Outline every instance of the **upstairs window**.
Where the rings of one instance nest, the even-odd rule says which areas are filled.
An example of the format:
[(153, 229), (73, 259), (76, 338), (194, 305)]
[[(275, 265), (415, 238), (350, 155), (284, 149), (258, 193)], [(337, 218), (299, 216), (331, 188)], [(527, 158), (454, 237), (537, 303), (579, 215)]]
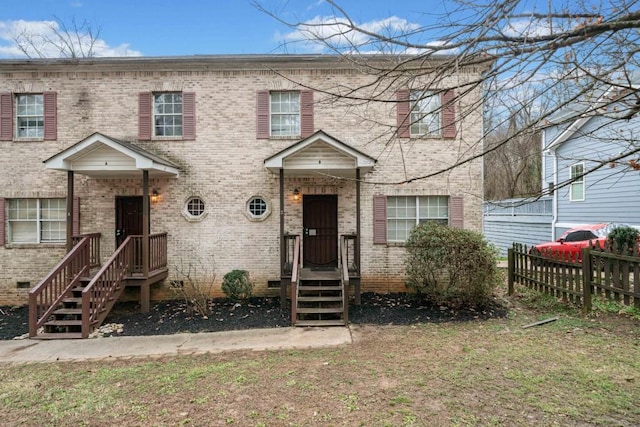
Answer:
[(313, 92), (309, 90), (295, 91), (271, 91), (266, 90), (257, 92), (257, 139), (282, 138), (294, 138), (310, 136), (314, 130)]
[(440, 136), (441, 132), (441, 121), (440, 117), (441, 103), (440, 96), (436, 95), (430, 91), (411, 91), (410, 135), (413, 137), (428, 136)]
[(154, 136), (182, 136), (183, 131), (182, 114), (183, 107), (182, 102), (182, 93), (161, 93), (159, 94), (154, 94)]
[(0, 93), (0, 140), (4, 141), (33, 139), (38, 140), (57, 140), (57, 96), (55, 92), (44, 92), (42, 93), (16, 94), (8, 93)]
[(446, 90), (442, 91), (401, 89), (396, 92), (397, 102), (396, 110), (397, 120), (397, 134), (399, 138), (441, 138), (448, 139), (455, 138), (457, 134), (456, 123), (456, 96), (454, 90)]
[(8, 225), (8, 241), (11, 243), (48, 243), (53, 242), (58, 243), (66, 241), (66, 204), (65, 199), (8, 199), (7, 203)]
[(271, 136), (296, 136), (300, 135), (300, 96), (299, 92), (272, 92), (270, 96), (271, 132)]
[(42, 94), (22, 94), (16, 96), (16, 118), (17, 138), (44, 138), (44, 106)]
[(584, 168), (584, 163), (579, 163), (571, 166), (570, 173), (571, 184), (570, 185), (570, 201), (585, 201), (585, 189)]
[(138, 115), (139, 127), (138, 131), (140, 140), (149, 140), (155, 137), (188, 140), (195, 140), (195, 94), (190, 92), (164, 92), (154, 93), (147, 92), (139, 94), (139, 110)]

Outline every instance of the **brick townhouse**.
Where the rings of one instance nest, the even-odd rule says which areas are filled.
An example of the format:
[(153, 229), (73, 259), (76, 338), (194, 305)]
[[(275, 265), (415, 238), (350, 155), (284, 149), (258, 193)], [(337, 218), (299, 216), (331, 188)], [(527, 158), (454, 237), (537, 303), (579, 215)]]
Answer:
[[(482, 118), (478, 90), (467, 91), (467, 84), (481, 77), (481, 68), (459, 69), (429, 88), (422, 81), (396, 79), (375, 96), (385, 102), (368, 103), (333, 98), (326, 93), (362, 87), (375, 78), (337, 55), (236, 55), (223, 56), (26, 60), (0, 60), (0, 284), (0, 304), (26, 304), (30, 293), (84, 236), (91, 236), (94, 271), (108, 263), (125, 265), (111, 260), (124, 241), (132, 242), (129, 257), (139, 264), (141, 294), (153, 300), (171, 297), (184, 267), (199, 265), (215, 272), (214, 296), (221, 296), (220, 282), (224, 274), (236, 268), (249, 271), (256, 295), (290, 295), (292, 278), (298, 280), (303, 271), (345, 273), (351, 281), (347, 293), (404, 291), (403, 243), (412, 227), (421, 221), (432, 220), (481, 231), (482, 165), (478, 159), (443, 174), (398, 185), (393, 184), (440, 169), (481, 150)], [(386, 67), (390, 58), (374, 56), (369, 61)], [(130, 286), (134, 275), (127, 260), (126, 280)], [(69, 277), (58, 293), (68, 292)]]

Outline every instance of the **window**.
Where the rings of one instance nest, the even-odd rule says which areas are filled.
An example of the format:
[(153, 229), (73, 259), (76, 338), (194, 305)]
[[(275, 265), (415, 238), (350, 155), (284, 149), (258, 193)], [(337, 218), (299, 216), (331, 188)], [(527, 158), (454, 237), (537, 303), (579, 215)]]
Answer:
[(307, 137), (314, 133), (313, 91), (309, 90), (291, 91), (274, 91), (262, 90), (257, 92), (257, 122), (256, 126), (257, 134), (257, 139), (282, 138), (290, 138)]
[(57, 94), (53, 92), (42, 92), (44, 93), (26, 94), (0, 93), (0, 141), (37, 139), (42, 140), (57, 140)]
[(193, 217), (199, 217), (203, 215), (205, 211), (205, 203), (201, 198), (197, 197), (193, 197), (188, 200), (186, 205), (186, 209), (189, 215)]
[(300, 135), (300, 96), (299, 92), (290, 92), (271, 92), (270, 97), (271, 127), (271, 136), (296, 136)]
[(162, 93), (160, 94), (154, 94), (154, 136), (182, 136), (182, 93)]
[(138, 137), (142, 140), (149, 140), (155, 137), (188, 140), (195, 140), (195, 93), (189, 92), (170, 92), (156, 93), (144, 92), (139, 94), (138, 129)]
[(440, 114), (441, 104), (440, 97), (429, 91), (411, 91), (410, 136), (437, 136), (441, 134), (440, 123), (441, 125)]
[(262, 197), (258, 196), (254, 196), (249, 199), (246, 206), (247, 212), (249, 218), (255, 220), (260, 220), (265, 219), (269, 215), (270, 211), (269, 205), (266, 200)]
[(12, 199), (7, 200), (8, 212), (8, 241), (11, 243), (40, 243), (55, 242), (57, 243), (66, 241), (66, 204), (65, 199)]
[(387, 222), (387, 241), (400, 242), (406, 241), (413, 228), (420, 223), (430, 221), (436, 221), (444, 224), (448, 224), (449, 216), (449, 202), (447, 196), (400, 196), (396, 197), (388, 197), (386, 214)]
[(570, 201), (583, 201), (585, 198), (585, 182), (583, 174), (584, 174), (584, 163), (579, 163), (571, 166), (570, 175), (571, 182), (570, 187)]
[(16, 116), (17, 138), (43, 138), (44, 134), (44, 115), (43, 94), (23, 94), (16, 96)]

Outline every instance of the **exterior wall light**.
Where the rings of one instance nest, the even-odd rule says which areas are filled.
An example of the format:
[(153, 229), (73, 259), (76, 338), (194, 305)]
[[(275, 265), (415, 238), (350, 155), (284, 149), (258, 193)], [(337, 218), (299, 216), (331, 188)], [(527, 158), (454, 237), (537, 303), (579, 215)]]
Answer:
[(300, 199), (300, 193), (298, 189), (299, 188), (295, 188), (293, 192), (293, 200), (295, 201), (299, 201)]

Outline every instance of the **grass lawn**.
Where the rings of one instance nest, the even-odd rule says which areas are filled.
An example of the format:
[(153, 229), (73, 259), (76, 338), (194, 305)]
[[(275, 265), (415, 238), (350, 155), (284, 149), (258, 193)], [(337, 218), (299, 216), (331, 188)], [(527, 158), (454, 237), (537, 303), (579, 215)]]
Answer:
[[(3, 425), (52, 426), (105, 425), (134, 426), (142, 425), (335, 426), (574, 426), (597, 425), (633, 426), (640, 425), (640, 321), (629, 316), (605, 314), (580, 317), (578, 312), (547, 303), (532, 306), (529, 296), (508, 298), (512, 309), (508, 318), (466, 322), (422, 324), (407, 326), (353, 326), (354, 344), (337, 348), (263, 352), (244, 352), (171, 358), (72, 363), (4, 365), (0, 372), (0, 402)], [(521, 326), (553, 316), (560, 316), (557, 321), (525, 329)]]

